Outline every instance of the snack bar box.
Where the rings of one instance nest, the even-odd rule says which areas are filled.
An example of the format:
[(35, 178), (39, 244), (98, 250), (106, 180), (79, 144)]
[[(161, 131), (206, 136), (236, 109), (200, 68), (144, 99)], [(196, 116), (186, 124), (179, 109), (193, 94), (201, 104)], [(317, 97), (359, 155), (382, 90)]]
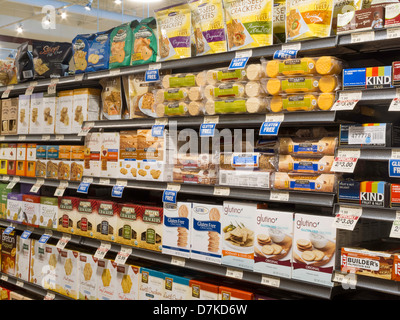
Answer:
[(340, 125), (340, 129), (339, 146), (350, 146), (359, 147), (367, 145), (369, 146), (390, 147), (396, 147), (400, 146), (400, 127), (396, 126), (391, 123), (366, 123), (362, 124), (344, 124)]

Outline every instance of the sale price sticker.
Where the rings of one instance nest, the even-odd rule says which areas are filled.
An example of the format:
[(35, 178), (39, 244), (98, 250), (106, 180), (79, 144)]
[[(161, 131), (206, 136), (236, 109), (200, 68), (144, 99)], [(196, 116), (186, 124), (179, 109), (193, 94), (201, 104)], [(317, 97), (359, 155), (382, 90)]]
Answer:
[(354, 108), (361, 99), (362, 97), (362, 92), (360, 91), (350, 91), (348, 92), (340, 92), (337, 100), (334, 104), (331, 109), (333, 111), (346, 111), (353, 110)]
[(396, 211), (396, 216), (392, 224), (390, 233), (389, 237), (394, 238), (400, 238), (400, 211)]
[(360, 150), (358, 149), (350, 149), (346, 150), (338, 150), (337, 156), (336, 156), (332, 165), (331, 170), (332, 172), (353, 173), (359, 158), (360, 158)]
[(362, 207), (361, 207), (340, 206), (338, 212), (335, 217), (333, 224), (335, 228), (342, 229), (351, 231), (355, 229), (354, 228), (357, 222), (360, 218), (362, 214)]

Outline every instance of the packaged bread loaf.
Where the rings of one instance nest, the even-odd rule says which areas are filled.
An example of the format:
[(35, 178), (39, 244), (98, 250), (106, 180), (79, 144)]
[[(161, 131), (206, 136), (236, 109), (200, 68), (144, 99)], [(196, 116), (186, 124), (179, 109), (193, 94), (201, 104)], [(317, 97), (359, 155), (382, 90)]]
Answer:
[(218, 180), (218, 171), (214, 169), (207, 169), (193, 170), (177, 167), (173, 167), (173, 182), (180, 183), (204, 184), (209, 185), (213, 185), (217, 184)]
[(216, 169), (218, 168), (219, 160), (217, 155), (210, 154), (206, 153), (194, 154), (184, 154), (178, 153), (175, 157), (174, 162), (174, 166), (180, 168), (187, 170), (197, 170)]
[(250, 64), (244, 69), (229, 70), (228, 68), (223, 68), (208, 70), (206, 73), (206, 83), (211, 85), (215, 85), (220, 82), (235, 81), (244, 81), (248, 80), (251, 81), (260, 80), (263, 76), (263, 69), (261, 63), (253, 63), (255, 64)]
[(329, 192), (331, 193), (335, 191), (337, 180), (336, 174), (321, 174), (317, 175), (311, 174), (290, 173), (282, 172), (275, 172), (273, 179), (273, 188), (279, 190), (287, 190), (306, 191), (325, 192)]
[(156, 105), (155, 110), (157, 117), (182, 116), (185, 116), (189, 115), (194, 116), (199, 115), (204, 113), (204, 103), (201, 102), (184, 100), (185, 101), (177, 101), (160, 103)]
[(173, 101), (186, 100), (188, 97), (189, 90), (186, 88), (172, 88), (168, 89), (159, 89), (155, 91), (155, 99), (156, 103), (163, 103), (167, 101)]
[(173, 88), (190, 87), (203, 86), (207, 84), (207, 75), (206, 71), (202, 71), (204, 72), (195, 73), (179, 74), (167, 75), (163, 76), (162, 81), (161, 79), (162, 87), (166, 89)]
[(282, 172), (297, 173), (331, 173), (331, 167), (334, 160), (334, 156), (311, 157), (303, 157), (288, 155), (279, 155), (278, 171)]
[(225, 83), (214, 85), (208, 85), (205, 87), (204, 94), (206, 98), (206, 99), (211, 100), (217, 98), (225, 98), (229, 97), (236, 98), (240, 98), (244, 96), (245, 94), (245, 83), (243, 82), (227, 82), (229, 83)]
[(267, 112), (269, 104), (269, 98), (264, 98), (252, 97), (250, 98), (235, 99), (219, 100), (209, 100), (205, 102), (205, 112), (210, 115), (218, 114), (237, 113), (256, 113)]
[(297, 111), (309, 111), (321, 109), (322, 110), (329, 110), (333, 105), (335, 101), (335, 93), (309, 93), (307, 94), (294, 94), (290, 95), (282, 94), (271, 97), (270, 104), (270, 108), (272, 112), (279, 112), (286, 111), (290, 112)]
[(248, 153), (244, 152), (242, 153), (221, 153), (220, 155), (219, 168), (225, 170), (248, 169), (256, 169), (262, 171), (266, 171), (275, 170), (277, 166), (277, 157), (273, 154), (262, 153), (258, 152), (254, 153)]
[(289, 137), (282, 137), (278, 139), (279, 154), (302, 155), (334, 155), (338, 142), (338, 137), (325, 137), (318, 139), (293, 138)]

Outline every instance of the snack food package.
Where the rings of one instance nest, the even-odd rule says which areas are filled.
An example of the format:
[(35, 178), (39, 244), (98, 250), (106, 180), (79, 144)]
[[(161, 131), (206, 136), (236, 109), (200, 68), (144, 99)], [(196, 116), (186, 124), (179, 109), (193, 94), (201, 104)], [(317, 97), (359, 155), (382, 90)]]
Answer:
[(85, 140), (85, 144), (86, 150), (85, 148), (84, 163), (84, 169), (83, 176), (89, 176), (96, 177), (100, 176), (100, 163), (101, 141), (101, 132), (91, 132), (86, 135)]
[(227, 51), (227, 45), (225, 21), (225, 14), (222, 0), (213, 0), (209, 1), (205, 0), (190, 0), (189, 4), (192, 14), (193, 33), (196, 56), (225, 52)]
[(63, 250), (57, 249), (59, 251), (56, 253), (57, 257), (57, 261), (55, 273), (56, 273), (56, 286), (55, 290), (59, 293), (73, 299), (78, 299), (79, 289), (79, 277), (78, 279), (79, 272), (78, 268), (79, 264), (79, 252), (74, 250), (64, 249)]
[(190, 295), (190, 291), (189, 282), (192, 277), (181, 276), (169, 273), (164, 272), (164, 286), (165, 284), (164, 297), (163, 295), (164, 300), (188, 300)]
[(97, 266), (95, 277), (97, 277), (97, 293), (96, 295), (98, 300), (113, 300), (117, 299), (117, 289), (118, 285), (117, 281), (117, 269), (118, 265), (115, 261), (107, 259), (99, 259), (97, 263), (98, 267)]
[(236, 113), (265, 113), (269, 108), (269, 104), (270, 98), (264, 97), (252, 97), (248, 98), (244, 97), (244, 98), (231, 99), (227, 99), (209, 100), (204, 103), (205, 113), (209, 115), (221, 114)]
[(141, 20), (140, 22), (136, 20), (132, 21), (131, 26), (133, 33), (133, 38), (130, 65), (140, 65), (142, 64), (156, 62), (157, 60), (158, 45), (157, 44), (157, 30), (156, 19), (153, 17), (149, 17)]
[(137, 151), (138, 143), (137, 138), (137, 133), (136, 129), (131, 131), (121, 131), (119, 136), (120, 138), (119, 144), (120, 142), (119, 159), (118, 161), (119, 165), (119, 177), (126, 179), (136, 179), (137, 171), (137, 163), (136, 165), (137, 157)]
[(3, 232), (1, 234), (1, 260), (0, 258), (1, 264), (1, 272), (12, 276), (16, 276), (16, 253), (17, 249), (16, 248), (17, 236), (16, 231), (12, 231), (9, 235)]
[(143, 267), (139, 270), (141, 271), (139, 285), (139, 300), (164, 300), (165, 283), (165, 279), (164, 272), (159, 271), (148, 268)]
[(89, 47), (89, 41), (93, 38), (93, 34), (80, 34), (75, 37), (72, 41), (73, 61), (75, 69), (75, 74), (83, 73), (86, 72), (88, 65), (88, 59), (89, 53), (88, 55)]
[(332, 26), (332, 34), (335, 35), (337, 31), (338, 15), (362, 9), (362, 5), (363, 1), (357, 0), (338, 0), (334, 1), (333, 11)]
[(94, 237), (97, 239), (109, 241), (116, 241), (117, 224), (118, 214), (117, 216), (118, 210), (117, 212), (118, 204), (112, 201), (99, 200), (98, 209), (96, 213), (95, 222)]
[(79, 198), (73, 197), (64, 197), (58, 197), (58, 208), (57, 219), (58, 223), (57, 226), (57, 230), (61, 232), (71, 233), (71, 234), (75, 232), (77, 219), (77, 211), (79, 200)]
[(316, 38), (322, 38), (330, 36), (331, 32), (331, 26), (333, 14), (333, 8), (334, 0), (304, 0), (300, 1), (294, 0), (287, 0), (286, 5), (286, 37), (287, 41), (292, 41)]
[(160, 103), (156, 105), (155, 110), (157, 117), (181, 116), (195, 116), (200, 115), (204, 113), (204, 103), (195, 101), (191, 101), (185, 100), (187, 101), (177, 101)]
[(124, 23), (119, 26), (115, 27), (110, 33), (110, 46), (109, 67), (110, 69), (122, 67), (130, 65), (131, 57), (132, 44), (133, 40), (132, 35), (132, 31), (130, 23)]
[(334, 155), (336, 148), (338, 144), (338, 137), (324, 137), (320, 139), (305, 139), (301, 138), (281, 137), (279, 140), (279, 146), (278, 146), (280, 154), (303, 155)]
[[(101, 102), (100, 103), (101, 90), (94, 88), (81, 88), (79, 89), (74, 89), (73, 92), (74, 96), (73, 100), (72, 115), (72, 133), (79, 133), (80, 130), (84, 121), (94, 121), (99, 120), (100, 116)], [(110, 106), (108, 105), (108, 110), (110, 110)], [(108, 103), (109, 99), (105, 98)]]
[(75, 217), (76, 219), (76, 226), (74, 234), (93, 238), (95, 236), (96, 220), (97, 214), (98, 216), (99, 201), (94, 199), (83, 199), (78, 199), (77, 209)]
[(177, 167), (173, 167), (173, 181), (179, 183), (205, 184), (209, 185), (213, 185), (217, 184), (218, 180), (218, 171), (215, 169), (186, 169)]
[(117, 267), (116, 282), (120, 286), (117, 286), (116, 295), (117, 295), (116, 299), (121, 300), (139, 300), (139, 289), (140, 271), (140, 267), (128, 264), (120, 265)]
[(238, 290), (238, 289), (225, 286), (219, 286), (218, 293), (218, 300), (254, 300), (254, 294), (251, 292), (242, 290)]
[(33, 41), (33, 51), (34, 73), (34, 79), (54, 78), (58, 78), (67, 75), (69, 68), (70, 61), (72, 57), (72, 44), (65, 42), (53, 42), (37, 41)]
[(18, 134), (28, 134), (29, 132), (30, 109), (31, 100), (31, 96), (29, 95), (19, 95), (18, 103), (19, 101), (18, 110)]
[(331, 168), (334, 160), (334, 156), (310, 157), (301, 157), (289, 155), (279, 155), (278, 171), (282, 172), (301, 173), (308, 173), (312, 174), (321, 173), (332, 173)]
[(87, 65), (86, 72), (93, 72), (101, 70), (105, 70), (109, 69), (110, 43), (110, 36), (111, 30), (106, 30), (108, 31), (103, 31), (95, 33), (92, 36), (89, 40), (89, 47), (87, 55)]
[(330, 110), (336, 101), (336, 97), (335, 93), (309, 93), (307, 94), (279, 94), (271, 97), (269, 106), (272, 112), (288, 112), (301, 111)]
[[(71, 106), (73, 105), (73, 90), (63, 90), (58, 93), (58, 101), (56, 111), (55, 134), (70, 134), (72, 129), (72, 110)], [(31, 118), (35, 115), (31, 106)], [(32, 103), (32, 97), (31, 100)]]
[(101, 79), (100, 83), (103, 88), (101, 94), (101, 99), (103, 108), (102, 109), (102, 118), (105, 119), (112, 120), (117, 119), (121, 119), (123, 114), (122, 95), (122, 81), (120, 77), (113, 77), (115, 78)]
[(143, 205), (143, 210), (141, 210), (140, 215), (137, 215), (137, 222), (138, 246), (140, 248), (161, 252), (162, 251), (163, 229), (163, 207), (155, 207)]
[(29, 281), (29, 273), (31, 254), (31, 240), (30, 238), (24, 239), (19, 236), (17, 236), (16, 251), (16, 262), (15, 260), (16, 268), (16, 277), (23, 280), (24, 281)]
[(285, 43), (286, 41), (285, 25), (286, 23), (286, 1), (284, 0), (274, 0), (273, 17), (273, 34), (274, 38), (273, 39), (274, 43)]
[(183, 88), (199, 86), (203, 86), (207, 84), (207, 72), (205, 71), (194, 73), (186, 73), (168, 74), (163, 76), (161, 80), (162, 87), (165, 89), (174, 88)]
[(97, 283), (96, 272), (98, 259), (93, 256), (95, 255), (83, 252), (80, 252), (79, 255), (78, 267), (79, 273), (78, 280), (79, 278), (79, 284), (78, 289), (79, 287), (78, 300), (97, 300)]
[(39, 223), (39, 227), (42, 227), (50, 229), (57, 230), (57, 223), (58, 205), (58, 201), (57, 197), (53, 197), (41, 196), (40, 199), (40, 208)]
[(377, 6), (359, 10), (350, 11), (337, 15), (337, 34), (351, 33), (355, 31), (376, 30), (384, 28), (385, 17), (385, 8), (382, 6)]
[(267, 0), (259, 2), (255, 5), (252, 5), (244, 1), (238, 0), (223, 0), (227, 31), (228, 47), (229, 51), (247, 48), (252, 48), (271, 45), (273, 44), (273, 11), (274, 1)]
[(116, 242), (118, 243), (136, 247), (138, 247), (139, 243), (139, 237), (137, 222), (137, 218), (142, 214), (143, 206), (130, 203), (118, 203), (118, 207), (117, 211), (118, 213), (116, 237)]
[(385, 23), (384, 21), (385, 28), (393, 27), (397, 27), (400, 26), (400, 3), (394, 3), (387, 5), (385, 8)]
[(326, 192), (331, 193), (335, 192), (337, 183), (337, 176), (334, 174), (303, 174), (297, 173), (275, 172), (273, 180), (273, 188), (279, 190), (307, 191), (320, 192)]
[(0, 59), (0, 86), (5, 86), (13, 84), (15, 84), (17, 80), (16, 76), (15, 61), (16, 60), (8, 58), (6, 59)]
[(18, 83), (21, 83), (27, 81), (33, 80), (34, 76), (34, 72), (33, 57), (32, 53), (28, 49), (29, 43), (25, 42), (18, 47), (18, 50), (15, 58), (15, 62), (16, 74)]
[(240, 69), (230, 70), (227, 68), (222, 68), (212, 69), (205, 72), (205, 84), (214, 85), (222, 82), (241, 81), (247, 81), (245, 80), (252, 81), (259, 80), (264, 77), (264, 72), (261, 63), (251, 63), (244, 68), (246, 69)]
[(191, 41), (192, 23), (190, 7), (187, 3), (183, 3), (155, 10), (155, 12), (157, 22), (158, 48), (158, 60), (161, 61), (186, 58), (191, 57)]

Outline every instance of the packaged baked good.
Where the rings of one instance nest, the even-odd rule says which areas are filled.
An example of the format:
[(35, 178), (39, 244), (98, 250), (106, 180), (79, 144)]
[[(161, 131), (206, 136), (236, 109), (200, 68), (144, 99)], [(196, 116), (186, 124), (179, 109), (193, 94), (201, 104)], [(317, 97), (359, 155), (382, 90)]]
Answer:
[(247, 153), (221, 153), (219, 159), (219, 168), (226, 170), (242, 170), (250, 169), (262, 171), (273, 170), (277, 167), (277, 157), (273, 154), (259, 153), (261, 152), (251, 153)]
[(217, 114), (240, 113), (265, 113), (269, 108), (269, 98), (259, 97), (250, 97), (252, 98), (231, 99), (221, 100), (223, 99), (215, 100), (208, 100), (205, 104), (205, 110), (206, 114), (212, 115)]
[(53, 78), (57, 78), (65, 76), (68, 74), (70, 61), (72, 57), (72, 44), (65, 42), (53, 42), (37, 41), (33, 41), (33, 52), (34, 74), (34, 79)]
[(207, 54), (221, 53), (227, 51), (227, 43), (225, 25), (225, 14), (222, 0), (191, 0), (189, 3), (192, 15), (193, 33), (195, 48), (196, 48), (195, 52), (196, 56), (199, 56)]
[(173, 167), (173, 182), (180, 183), (187, 183), (198, 184), (213, 185), (217, 184), (218, 180), (218, 171), (215, 169), (189, 169), (177, 167)]
[(278, 171), (282, 172), (299, 173), (332, 173), (331, 168), (334, 160), (334, 156), (325, 156), (316, 158), (310, 157), (311, 158), (288, 155), (279, 155)]
[(94, 36), (91, 34), (80, 34), (75, 37), (72, 41), (73, 58), (73, 62), (75, 67), (75, 73), (77, 74), (86, 72), (86, 68), (88, 67), (88, 60), (89, 40)]
[(158, 47), (159, 61), (164, 61), (168, 60), (186, 58), (191, 57), (191, 32), (192, 28), (191, 13), (189, 5), (184, 3), (154, 10), (157, 22), (158, 38)]
[(263, 76), (263, 69), (261, 64), (257, 63), (253, 63), (248, 65), (245, 69), (240, 69), (230, 70), (227, 68), (222, 68), (214, 69), (206, 71), (206, 84), (212, 85), (216, 85), (218, 83), (223, 82), (238, 81), (242, 81), (251, 80), (249, 81), (260, 80)]
[(268, 0), (260, 2), (256, 4), (250, 5), (246, 2), (239, 0), (223, 0), (224, 5), (228, 43), (228, 47), (229, 51), (247, 48), (252, 48), (271, 45), (273, 44), (273, 0), (269, 1)]
[(300, 1), (294, 0), (287, 0), (286, 5), (286, 37), (287, 41), (294, 41), (315, 38), (322, 38), (330, 36), (334, 1), (332, 0), (304, 0)]
[(25, 42), (18, 47), (17, 53), (15, 59), (15, 66), (17, 79), (18, 83), (33, 80), (34, 74), (33, 56), (31, 51), (28, 50), (29, 44), (29, 42)]
[(111, 31), (110, 36), (110, 45), (109, 68), (117, 68), (130, 65), (131, 58), (132, 42), (133, 41), (132, 34), (132, 30), (129, 22), (116, 27)]
[(207, 81), (207, 75), (205, 71), (195, 73), (183, 73), (168, 75), (163, 76), (161, 81), (162, 87), (166, 89), (171, 88), (193, 87), (206, 85)]
[(197, 170), (216, 169), (218, 168), (219, 162), (218, 155), (209, 154), (205, 153), (195, 154), (182, 154), (180, 153), (175, 156), (174, 160), (174, 164), (175, 168), (181, 168), (187, 170)]
[(297, 138), (285, 137), (280, 137), (279, 140), (279, 146), (278, 146), (280, 154), (303, 155), (334, 155), (336, 148), (338, 144), (338, 137), (327, 137), (312, 139)]
[(102, 118), (111, 120), (112, 119), (122, 119), (122, 92), (121, 77), (115, 77), (113, 78), (109, 78), (101, 79), (100, 82), (103, 88), (101, 93), (102, 107), (103, 105), (102, 112)]
[(286, 23), (286, 0), (274, 0), (273, 17), (273, 34), (274, 38), (273, 39), (274, 43), (285, 43), (286, 41), (285, 25)]
[(133, 38), (130, 65), (138, 65), (155, 62), (157, 61), (157, 32), (156, 19), (153, 17), (149, 17), (141, 20), (140, 22), (136, 20), (132, 21), (131, 26), (133, 34)]
[(337, 176), (334, 174), (308, 174), (297, 173), (275, 172), (273, 179), (273, 188), (279, 190), (309, 191), (322, 192), (335, 192), (336, 188), (337, 180)]
[(165, 102), (156, 105), (155, 110), (158, 117), (179, 116), (189, 116), (187, 115), (195, 116), (203, 113), (203, 104), (193, 101), (184, 100), (182, 101)]
[(332, 34), (335, 35), (337, 30), (338, 15), (341, 14), (349, 12), (354, 12), (354, 11), (362, 9), (362, 5), (363, 1), (359, 0), (336, 0), (334, 3), (333, 9), (332, 28)]
[(270, 110), (273, 112), (281, 112), (288, 111), (286, 112), (301, 111), (328, 110), (332, 107), (336, 100), (336, 96), (335, 93), (309, 93), (307, 94), (279, 94), (271, 97), (270, 102)]
[(111, 29), (106, 31), (101, 31), (93, 34), (89, 41), (89, 47), (87, 55), (87, 72), (93, 72), (101, 70), (109, 70), (110, 42), (110, 37)]

